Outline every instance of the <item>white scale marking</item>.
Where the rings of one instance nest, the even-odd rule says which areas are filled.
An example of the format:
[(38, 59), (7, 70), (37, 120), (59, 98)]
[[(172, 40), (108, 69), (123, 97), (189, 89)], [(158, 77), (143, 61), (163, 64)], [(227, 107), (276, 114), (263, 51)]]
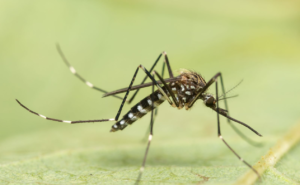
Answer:
[(181, 89), (182, 87), (181, 91), (184, 91), (185, 89), (183, 85), (181, 85)]
[(195, 89), (195, 86), (191, 86), (191, 89)]
[(71, 123), (71, 121), (69, 121), (63, 120), (64, 123)]
[(115, 128), (118, 128), (118, 126), (116, 125), (112, 126)]
[(39, 116), (45, 119), (47, 119), (47, 117), (43, 115), (39, 114)]
[(93, 84), (87, 81), (85, 83), (90, 87), (92, 88), (93, 86)]
[(186, 88), (189, 89), (189, 85), (186, 85)]
[(144, 109), (143, 109), (141, 105), (138, 105), (137, 109), (142, 113), (146, 113), (147, 111)]
[(206, 102), (210, 97), (211, 96), (206, 96), (205, 99)]
[(182, 98), (185, 103), (186, 101), (186, 97), (184, 97)]
[(128, 116), (130, 118), (134, 117), (133, 116), (133, 113), (129, 113)]
[(152, 135), (149, 135), (149, 136), (148, 140), (151, 141), (152, 139)]
[(176, 91), (177, 90), (175, 86), (174, 88), (173, 86), (172, 91)]
[(149, 99), (147, 99), (148, 104), (151, 105), (152, 105), (152, 101)]
[(191, 95), (191, 92), (190, 91), (186, 91), (185, 94), (190, 95)]
[(121, 120), (123, 121), (120, 121), (120, 125), (123, 125), (125, 122), (125, 120)]
[(115, 118), (111, 118), (111, 119), (108, 120), (110, 121), (115, 121)]
[(130, 119), (133, 121), (139, 119), (135, 116)]
[(75, 74), (76, 72), (77, 71), (73, 68), (75, 67), (70, 66), (69, 68), (72, 73)]

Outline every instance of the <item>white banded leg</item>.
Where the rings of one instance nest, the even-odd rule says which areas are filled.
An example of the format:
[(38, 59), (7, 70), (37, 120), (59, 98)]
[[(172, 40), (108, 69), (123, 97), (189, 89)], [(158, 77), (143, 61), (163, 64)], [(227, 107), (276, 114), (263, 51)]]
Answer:
[[(255, 173), (260, 177), (259, 173), (247, 162), (240, 157), (229, 145), (224, 139), (221, 134), (220, 124), (219, 113), (220, 112), (217, 112), (217, 116), (218, 132), (218, 136), (224, 143), (234, 154), (237, 158), (245, 164), (251, 169), (252, 169), (254, 173)], [(217, 105), (217, 110), (219, 110), (218, 95), (218, 85), (217, 80), (215, 80), (216, 86), (216, 95), (217, 101), (216, 99)]]
[[(229, 118), (227, 118), (227, 121), (228, 123), (237, 134), (248, 143), (254, 146), (261, 146), (261, 143), (258, 143), (252, 140), (245, 135), (233, 124)], [(220, 79), (221, 83), (222, 91), (223, 94), (219, 97), (217, 98), (220, 99), (220, 97), (224, 96), (224, 102), (226, 111), (227, 109), (227, 113), (228, 117), (230, 115), (229, 113), (229, 109), (227, 101), (226, 94), (229, 92), (241, 83), (242, 81), (240, 82), (234, 87), (228, 91), (226, 93), (223, 79), (221, 72), (220, 75)]]
[(130, 84), (127, 90), (122, 102), (118, 111), (115, 117), (115, 118), (106, 119), (88, 120), (86, 120), (70, 121), (59, 119), (47, 117), (31, 110), (22, 104), (16, 99), (16, 100), (20, 105), (21, 106), (30, 112), (45, 119), (53, 121), (68, 123), (72, 124), (79, 123), (99, 122), (112, 121), (118, 121), (118, 119), (119, 117), (125, 102), (132, 86), (138, 72), (138, 71), (140, 68), (149, 76), (156, 86), (164, 92), (162, 89), (154, 79), (145, 68), (141, 65), (139, 65), (136, 70), (134, 74)]
[[(148, 133), (150, 132), (151, 126), (150, 124), (149, 127), (148, 127), (144, 137), (142, 140), (143, 142), (147, 140)], [(158, 112), (158, 108), (154, 109), (156, 110), (152, 110), (155, 111), (154, 114), (153, 119), (153, 123), (155, 120)], [(165, 63), (164, 61), (162, 68), (162, 70), (161, 74), (162, 78), (164, 77)], [(162, 97), (162, 95), (160, 94), (158, 94), (158, 98), (161, 99)], [(152, 94), (154, 91), (154, 86), (152, 86)], [(154, 79), (154, 76), (153, 77)]]
[[(209, 87), (211, 85), (215, 82), (217, 83), (217, 78), (221, 76), (221, 74), (220, 72), (218, 73), (206, 83), (205, 87), (201, 89), (191, 102), (189, 105), (189, 108), (193, 106), (193, 104), (203, 92), (205, 92)], [(221, 109), (224, 111), (219, 111), (219, 106), (218, 109), (212, 109), (218, 113), (218, 115), (220, 114), (229, 119), (244, 126), (248, 128), (252, 131), (259, 136), (263, 136), (260, 134), (255, 130), (248, 125), (242, 122), (231, 117), (227, 114), (227, 110)], [(218, 98), (218, 94), (216, 98), (217, 106), (219, 101)], [(223, 112), (226, 111), (226, 114)]]
[[(103, 93), (107, 93), (109, 91), (106, 91), (100, 88), (95, 86), (90, 82), (86, 80), (80, 75), (77, 72), (73, 66), (71, 66), (71, 65), (66, 58), (61, 49), (59, 45), (58, 44), (56, 45), (58, 52), (66, 65), (67, 65), (72, 74), (73, 74), (89, 87), (94, 89)], [(120, 97), (116, 95), (112, 95), (112, 96), (122, 100), (123, 98)]]
[[(189, 104), (189, 108), (192, 107), (195, 102), (201, 94), (207, 90), (209, 86), (216, 82), (218, 77), (222, 80), (221, 81), (222, 89), (225, 100), (225, 107), (228, 112), (228, 106), (226, 98), (226, 94), (224, 86), (222, 74), (219, 72), (209, 80), (204, 88), (200, 90), (198, 94), (195, 97), (193, 101)], [(260, 136), (262, 136), (253, 129), (247, 125), (239, 121), (234, 119), (229, 116), (229, 113), (226, 114), (228, 115), (222, 115), (226, 117), (227, 117), (227, 121), (236, 133), (242, 138), (250, 144), (256, 146), (260, 146), (260, 144), (258, 143), (256, 143), (247, 137), (236, 127), (230, 122), (230, 120), (234, 121), (243, 125), (247, 127), (258, 135)]]
[(72, 121), (58, 119), (47, 117), (43, 115), (38, 113), (31, 110), (21, 103), (16, 99), (16, 100), (19, 104), (21, 106), (30, 112), (45, 119), (53, 121), (62, 122), (71, 124), (80, 123), (96, 122), (114, 121), (115, 121), (115, 118), (107, 119), (90, 120), (86, 120)]
[(118, 111), (115, 117), (116, 118), (104, 119), (90, 120), (86, 120), (70, 121), (64, 120), (53, 118), (47, 117), (31, 110), (21, 103), (16, 99), (16, 100), (19, 104), (21, 106), (30, 112), (45, 119), (53, 121), (68, 123), (72, 124), (79, 123), (84, 123), (97, 122), (114, 121), (118, 121), (119, 116), (122, 110), (124, 103), (125, 102), (130, 90), (135, 79), (138, 71), (139, 67), (138, 67), (135, 72), (130, 84), (125, 95)]
[[(153, 132), (154, 120), (154, 103), (152, 105), (151, 119), (150, 122), (150, 132), (149, 134), (147, 147), (145, 153), (140, 171), (137, 179), (135, 183), (137, 185), (139, 183), (143, 173), (145, 166), (150, 146), (153, 136)], [(154, 91), (154, 84), (152, 87), (152, 94)], [(155, 79), (154, 76), (153, 74), (153, 79)], [(151, 101), (153, 102), (155, 101)], [(150, 97), (151, 99), (151, 96)]]

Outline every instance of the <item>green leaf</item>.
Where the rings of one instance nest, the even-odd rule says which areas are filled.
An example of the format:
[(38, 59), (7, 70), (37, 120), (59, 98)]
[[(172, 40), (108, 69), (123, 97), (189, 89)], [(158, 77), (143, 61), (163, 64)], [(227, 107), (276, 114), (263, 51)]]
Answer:
[[(266, 170), (266, 174), (263, 175), (264, 179), (258, 179), (258, 175), (254, 174), (252, 170), (247, 173), (236, 182), (236, 184), (253, 184), (257, 179), (265, 184), (274, 184), (274, 179), (279, 184), (299, 184), (293, 180), (296, 176), (294, 175), (297, 174), (297, 169), (295, 174), (295, 169), (289, 170), (283, 168), (279, 166), (279, 169), (275, 168), (276, 163), (292, 148), (299, 142), (300, 138), (299, 131), (300, 133), (300, 123), (299, 123), (290, 130), (290, 131), (286, 133), (284, 137), (280, 139), (274, 147), (272, 147), (266, 155), (261, 157), (261, 158), (253, 167), (261, 176)], [(286, 163), (290, 159), (284, 159)], [(289, 178), (290, 175), (293, 178)]]

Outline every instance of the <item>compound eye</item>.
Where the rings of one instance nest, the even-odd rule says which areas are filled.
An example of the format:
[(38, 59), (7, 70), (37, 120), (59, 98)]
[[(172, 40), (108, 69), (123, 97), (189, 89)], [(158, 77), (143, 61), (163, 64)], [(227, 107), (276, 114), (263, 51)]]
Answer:
[(206, 98), (206, 103), (205, 101), (206, 105), (213, 105), (214, 103), (214, 98), (211, 96)]

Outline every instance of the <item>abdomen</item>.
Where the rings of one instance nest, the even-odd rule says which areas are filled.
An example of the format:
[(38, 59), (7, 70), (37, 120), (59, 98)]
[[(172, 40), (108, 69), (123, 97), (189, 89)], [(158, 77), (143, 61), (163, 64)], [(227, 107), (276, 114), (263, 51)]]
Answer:
[[(111, 132), (116, 132), (114, 131), (122, 130), (128, 126), (130, 123), (130, 125), (136, 121), (137, 120), (141, 118), (149, 112), (150, 112), (166, 100), (165, 99), (164, 97), (158, 90), (148, 96), (132, 107), (130, 111), (125, 114), (121, 120), (120, 120), (112, 126)], [(166, 92), (165, 88), (162, 89)]]

